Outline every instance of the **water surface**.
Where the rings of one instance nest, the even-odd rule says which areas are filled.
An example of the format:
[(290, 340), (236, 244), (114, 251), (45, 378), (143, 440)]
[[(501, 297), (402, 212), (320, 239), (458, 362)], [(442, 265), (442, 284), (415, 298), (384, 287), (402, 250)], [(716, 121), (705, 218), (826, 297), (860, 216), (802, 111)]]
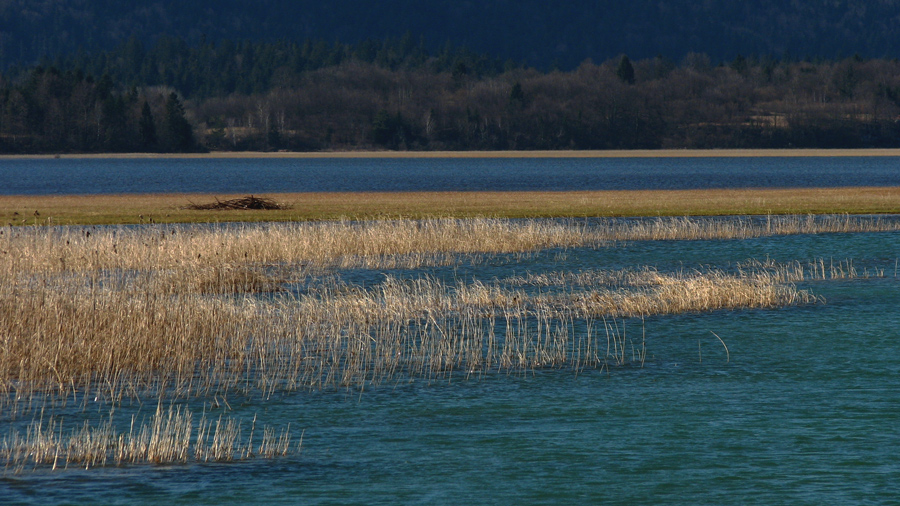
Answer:
[[(627, 332), (647, 332), (647, 362), (580, 373), (555, 369), (430, 382), (417, 381), (377, 386), (362, 391), (316, 391), (279, 394), (268, 400), (234, 405), (235, 414), (305, 429), (302, 453), (290, 457), (225, 464), (151, 465), (60, 471), (39, 470), (0, 477), (0, 496), (5, 504), (393, 504), (685, 504), (887, 504), (900, 494), (900, 408), (900, 308), (895, 268), (900, 249), (900, 233), (780, 237), (729, 241), (634, 242), (611, 248), (550, 251), (513, 261), (494, 261), (452, 269), (427, 269), (418, 273), (484, 279), (539, 271), (619, 268), (624, 265), (650, 265), (665, 270), (731, 266), (748, 258), (809, 261), (852, 258), (855, 264), (885, 270), (883, 279), (814, 281), (801, 286), (825, 297), (827, 303), (773, 310), (722, 311), (630, 320)], [(712, 332), (727, 342), (729, 356)]]
[[(852, 260), (857, 269), (883, 270), (883, 279), (817, 281), (800, 286), (826, 298), (826, 304), (771, 310), (724, 311), (632, 320), (625, 325), (632, 336), (647, 332), (647, 361), (599, 370), (542, 370), (439, 381), (407, 381), (355, 390), (278, 393), (270, 399), (234, 403), (232, 415), (303, 431), (303, 451), (285, 458), (220, 464), (147, 465), (56, 471), (42, 469), (0, 474), (0, 504), (201, 504), (221, 506), (233, 504), (622, 504), (887, 504), (900, 495), (900, 326), (899, 233), (775, 237), (729, 241), (637, 241), (610, 248), (557, 250), (452, 267), (391, 273), (400, 276), (489, 281), (529, 273), (650, 266), (665, 271), (731, 267), (748, 259), (803, 262)], [(671, 189), (755, 187), (900, 186), (900, 159), (892, 158), (771, 158), (623, 159), (322, 159), (0, 160), (0, 194), (67, 194), (177, 192), (245, 193), (320, 191)], [(385, 279), (381, 271), (342, 272), (346, 280), (371, 286)], [(713, 332), (727, 343), (727, 353)]]
[(68, 159), (16, 159), (0, 161), (0, 194), (87, 194), (197, 192), (216, 193), (410, 191), (534, 191), (738, 188), (889, 186), (900, 186), (900, 157), (724, 157), (720, 158), (594, 158), (428, 159)]

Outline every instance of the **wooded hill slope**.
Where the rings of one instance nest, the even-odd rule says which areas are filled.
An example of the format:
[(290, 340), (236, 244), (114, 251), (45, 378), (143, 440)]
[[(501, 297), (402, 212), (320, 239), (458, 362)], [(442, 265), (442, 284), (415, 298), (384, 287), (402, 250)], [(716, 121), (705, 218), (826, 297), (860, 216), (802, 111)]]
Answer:
[(60, 61), (61, 67), (36, 67), (0, 81), (0, 153), (234, 150), (356, 150), (360, 149), (475, 150), (680, 148), (900, 147), (900, 62), (894, 59), (799, 60), (737, 57), (725, 64), (715, 64), (707, 55), (692, 53), (678, 63), (659, 57), (637, 60), (619, 57), (596, 63), (587, 61), (570, 71), (544, 71), (505, 63), (461, 49), (430, 53), (406, 37), (354, 45), (318, 43), (208, 43), (193, 47), (181, 40), (168, 40), (147, 48), (139, 44), (126, 44), (115, 52)]
[(599, 62), (623, 53), (640, 60), (660, 55), (679, 62), (689, 52), (707, 53), (715, 61), (734, 59), (737, 54), (781, 57), (839, 59), (858, 54), (864, 58), (900, 57), (900, 0), (727, 0), (699, 2), (695, 0), (568, 0), (560, 3), (541, 0), (331, 0), (327, 2), (308, 0), (213, 0), (133, 2), (114, 0), (0, 0), (0, 71), (12, 64), (34, 65), (43, 57), (51, 58), (81, 50), (89, 52), (112, 49), (133, 35), (146, 44), (153, 44), (162, 36), (179, 37), (191, 45), (228, 39), (260, 41), (319, 39), (355, 44), (369, 38), (382, 39), (410, 32), (416, 40), (422, 38), (433, 52), (448, 42), (503, 59), (512, 59), (546, 70), (555, 66), (569, 71), (588, 58)]

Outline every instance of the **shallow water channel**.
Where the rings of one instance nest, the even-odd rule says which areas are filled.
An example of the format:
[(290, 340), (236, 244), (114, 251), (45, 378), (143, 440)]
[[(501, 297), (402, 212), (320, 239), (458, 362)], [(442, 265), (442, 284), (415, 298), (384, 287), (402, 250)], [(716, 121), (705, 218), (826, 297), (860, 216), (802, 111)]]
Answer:
[[(797, 284), (826, 299), (822, 303), (768, 310), (717, 311), (626, 320), (626, 333), (646, 336), (646, 360), (596, 369), (552, 369), (385, 383), (364, 388), (277, 392), (267, 400), (231, 401), (232, 414), (245, 419), (258, 418), (303, 434), (301, 451), (284, 457), (223, 463), (143, 464), (52, 471), (44, 467), (0, 474), (0, 503), (5, 504), (538, 504), (851, 504), (892, 502), (900, 491), (900, 349), (900, 280), (897, 276), (900, 232), (805, 235), (736, 240), (630, 242), (606, 248), (555, 250), (514, 257), (495, 256), (473, 264), (393, 272), (393, 276), (487, 281), (532, 273), (649, 266), (665, 272), (716, 267), (726, 270), (747, 259), (834, 263), (851, 261), (856, 270), (884, 274), (871, 279), (828, 279)], [(373, 286), (385, 279), (382, 272), (356, 270), (339, 273), (347, 282)]]

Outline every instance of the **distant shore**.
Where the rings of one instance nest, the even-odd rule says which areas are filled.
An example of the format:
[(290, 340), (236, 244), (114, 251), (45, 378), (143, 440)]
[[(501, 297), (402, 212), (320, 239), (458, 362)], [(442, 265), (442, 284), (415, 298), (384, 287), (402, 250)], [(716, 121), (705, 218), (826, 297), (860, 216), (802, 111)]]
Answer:
[(811, 214), (900, 214), (900, 187), (870, 187), (862, 188), (787, 189), (740, 189), (540, 192), (450, 192), (352, 193), (283, 193), (259, 194), (286, 206), (280, 210), (194, 210), (186, 208), (191, 204), (203, 204), (240, 197), (235, 194), (168, 194), (0, 196), (0, 225), (36, 225), (174, 223), (330, 220), (341, 219), (353, 220), (450, 217), (459, 218), (484, 217), (509, 218), (722, 215)]
[(500, 151), (345, 151), (295, 152), (222, 152), (196, 153), (124, 153), (0, 155), (0, 159), (44, 159), (67, 158), (94, 159), (143, 159), (191, 158), (226, 159), (255, 158), (290, 158), (305, 159), (328, 158), (406, 158), (410, 159), (447, 158), (646, 158), (686, 158), (695, 157), (702, 158), (725, 157), (900, 157), (900, 148), (893, 149), (716, 149), (608, 150)]

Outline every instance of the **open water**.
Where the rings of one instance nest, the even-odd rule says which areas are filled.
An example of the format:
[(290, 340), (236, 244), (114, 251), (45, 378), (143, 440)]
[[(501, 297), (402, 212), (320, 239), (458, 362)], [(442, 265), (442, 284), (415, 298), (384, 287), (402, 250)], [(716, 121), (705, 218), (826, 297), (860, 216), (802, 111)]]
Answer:
[(759, 158), (669, 158), (453, 159), (67, 159), (34, 159), (0, 160), (0, 194), (83, 194), (184, 192), (235, 193), (347, 191), (463, 191), (691, 189), (700, 188), (887, 186), (900, 186), (900, 157), (763, 157)]
[[(629, 333), (647, 332), (647, 362), (600, 370), (540, 370), (523, 374), (499, 374), (448, 381), (389, 384), (358, 391), (293, 392), (234, 407), (234, 414), (304, 430), (302, 452), (285, 458), (220, 464), (148, 465), (54, 471), (46, 469), (0, 474), (0, 504), (212, 504), (417, 504), (440, 505), (477, 504), (719, 504), (895, 504), (900, 493), (900, 283), (896, 271), (900, 247), (898, 232), (781, 237), (723, 241), (632, 242), (608, 248), (547, 251), (524, 259), (500, 258), (480, 264), (402, 274), (485, 279), (550, 270), (612, 269), (646, 265), (665, 271), (712, 267), (728, 268), (750, 258), (779, 261), (852, 260), (858, 271), (881, 269), (883, 278), (815, 281), (800, 286), (826, 298), (826, 303), (773, 310), (724, 311), (652, 318), (627, 323)], [(221, 187), (215, 191), (304, 191), (338, 186)], [(886, 179), (858, 184), (893, 181), (895, 160), (867, 159)], [(692, 162), (681, 160), (644, 160), (643, 165), (691, 167)], [(718, 163), (728, 172), (731, 160), (697, 160), (708, 172)], [(66, 193), (72, 189), (19, 189), (10, 193)], [(857, 172), (853, 165), (834, 170), (843, 182)], [(796, 161), (742, 160), (763, 167)], [(386, 181), (379, 189), (405, 189)], [(796, 175), (797, 185), (808, 184), (807, 176)], [(97, 191), (136, 191), (129, 186)], [(851, 164), (856, 161), (843, 159), (826, 163)], [(176, 191), (162, 183), (156, 191)], [(198, 185), (177, 190), (202, 191)], [(712, 331), (728, 345), (726, 351)], [(515, 164), (502, 160), (483, 163)]]

